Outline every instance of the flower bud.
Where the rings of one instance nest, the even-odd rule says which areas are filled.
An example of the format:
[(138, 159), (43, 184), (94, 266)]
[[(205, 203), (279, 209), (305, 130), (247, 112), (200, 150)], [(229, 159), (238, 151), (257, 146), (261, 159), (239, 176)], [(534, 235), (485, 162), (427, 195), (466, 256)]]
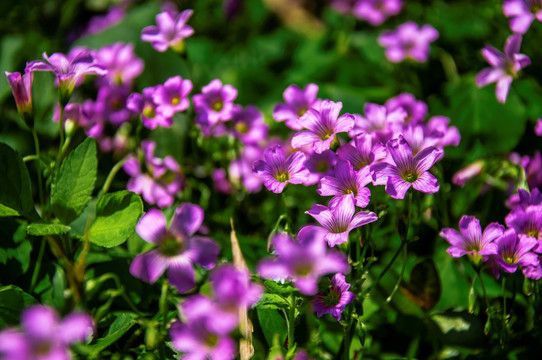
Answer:
[(32, 128), (34, 124), (33, 115), (32, 99), (31, 90), (33, 78), (33, 72), (27, 72), (23, 75), (18, 72), (13, 73), (5, 72), (7, 78), (16, 102), (18, 112), (28, 126)]

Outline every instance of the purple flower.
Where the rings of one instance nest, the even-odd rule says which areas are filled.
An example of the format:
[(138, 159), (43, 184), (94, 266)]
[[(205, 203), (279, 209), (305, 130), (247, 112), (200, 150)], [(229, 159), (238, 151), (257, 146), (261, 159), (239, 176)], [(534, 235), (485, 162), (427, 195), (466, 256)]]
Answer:
[(181, 112), (185, 110), (189, 107), (189, 101), (187, 97), (192, 89), (192, 82), (187, 79), (183, 80), (180, 75), (170, 78), (162, 85), (156, 86), (152, 96), (154, 102), (157, 106), (156, 111), (165, 118), (170, 118), (177, 112)]
[(161, 112), (157, 112), (157, 105), (153, 99), (157, 91), (157, 87), (148, 87), (143, 89), (143, 94), (133, 93), (128, 97), (126, 105), (128, 109), (140, 114), (144, 126), (152, 130), (159, 126), (164, 127), (171, 127), (174, 119), (170, 116), (166, 116)]
[(367, 211), (362, 211), (355, 213), (354, 197), (352, 194), (340, 197), (335, 201), (330, 202), (329, 207), (318, 204), (313, 205), (310, 210), (304, 212), (316, 219), (321, 226), (308, 225), (304, 228), (314, 228), (321, 233), (330, 247), (347, 242), (348, 240), (350, 231), (356, 228), (378, 220), (378, 216), (375, 213)]
[(305, 154), (300, 151), (293, 152), (286, 160), (283, 148), (279, 145), (274, 145), (264, 150), (264, 160), (258, 160), (252, 165), (253, 172), (263, 178), (264, 184), (268, 190), (280, 194), (288, 183), (297, 184), (302, 184), (307, 180), (310, 174), (304, 164), (306, 160)]
[(395, 63), (403, 61), (405, 58), (413, 60), (417, 62), (426, 62), (428, 58), (430, 50), (429, 44), (434, 41), (439, 37), (438, 31), (430, 25), (424, 25), (420, 28), (415, 22), (409, 21), (397, 27), (396, 31), (384, 31), (378, 38), (379, 43), (386, 48), (386, 56), (390, 61)]
[(342, 102), (333, 102), (329, 100), (323, 100), (319, 110), (311, 108), (300, 118), (299, 123), (302, 127), (306, 129), (295, 134), (291, 141), (292, 148), (299, 148), (305, 145), (312, 144), (313, 150), (317, 153), (321, 153), (330, 148), (336, 138), (336, 133), (347, 132), (354, 126), (354, 119), (352, 115), (348, 114), (344, 114), (339, 117), (340, 110), (342, 109)]
[(156, 20), (157, 26), (148, 26), (143, 29), (141, 35), (141, 40), (145, 42), (150, 42), (155, 49), (160, 52), (164, 52), (170, 47), (172, 47), (174, 51), (181, 52), (184, 50), (184, 46), (183, 39), (192, 35), (195, 31), (189, 26), (186, 23), (192, 14), (194, 10), (188, 9), (176, 15), (166, 11), (162, 12), (156, 16)]
[(142, 73), (144, 65), (143, 61), (134, 54), (134, 48), (133, 44), (125, 44), (121, 42), (117, 42), (103, 47), (96, 52), (96, 59), (98, 63), (107, 69), (107, 75), (99, 80), (107, 80), (107, 83), (117, 85), (131, 85), (132, 81)]
[(505, 272), (511, 273), (515, 272), (520, 265), (523, 267), (533, 266), (535, 267), (539, 265), (538, 255), (530, 251), (537, 245), (537, 241), (532, 237), (522, 234), (517, 234), (514, 229), (507, 229), (500, 237), (495, 240), (497, 247), (497, 253), (493, 259)]
[(24, 309), (21, 318), (22, 332), (9, 328), (0, 332), (0, 357), (5, 360), (33, 360), (72, 359), (68, 347), (73, 343), (87, 340), (94, 333), (94, 327), (92, 319), (88, 314), (77, 312), (72, 313), (60, 320), (55, 310), (46, 306), (37, 305)]
[(198, 294), (187, 298), (181, 305), (183, 316), (186, 320), (186, 324), (177, 321), (172, 324), (169, 331), (173, 346), (177, 350), (185, 353), (184, 358), (193, 359), (229, 360), (235, 358), (236, 349), (234, 341), (229, 337), (229, 332), (237, 326), (237, 316), (232, 315), (224, 312), (213, 302), (210, 299)]
[(385, 143), (390, 140), (399, 124), (403, 123), (407, 115), (406, 111), (400, 107), (397, 108), (391, 111), (387, 109), (387, 107), (371, 103), (366, 103), (364, 109), (365, 117), (357, 114), (354, 115), (354, 126), (349, 134), (352, 138), (363, 133), (367, 133), (372, 135), (378, 141)]
[(348, 304), (352, 302), (355, 296), (352, 292), (348, 291), (350, 284), (346, 283), (344, 274), (336, 273), (331, 280), (331, 285), (328, 293), (318, 293), (314, 298), (312, 303), (318, 317), (321, 317), (325, 314), (329, 313), (338, 321), (340, 321), (341, 315)]
[(532, 22), (535, 18), (542, 23), (542, 0), (505, 0), (503, 4), (503, 11), (505, 16), (509, 18), (511, 30), (515, 33), (524, 34), (529, 28)]
[(59, 80), (59, 87), (61, 95), (61, 105), (66, 105), (77, 82), (83, 77), (87, 75), (95, 75), (102, 76), (108, 74), (104, 67), (98, 64), (89, 51), (78, 50), (72, 59), (63, 54), (59, 53), (54, 53), (49, 57), (44, 51), (43, 58), (47, 61), (33, 61), (27, 64), (25, 72), (40, 71), (53, 71)]
[(491, 46), (487, 45), (482, 49), (482, 55), (491, 66), (478, 73), (476, 77), (476, 83), (478, 87), (482, 87), (491, 83), (496, 82), (496, 96), (499, 102), (505, 103), (511, 84), (513, 80), (521, 69), (531, 64), (530, 58), (526, 55), (519, 53), (522, 40), (522, 35), (515, 34), (508, 37), (506, 41), (503, 53)]
[(192, 99), (195, 109), (197, 115), (196, 119), (196, 123), (201, 126), (204, 130), (208, 131), (219, 122), (228, 121), (232, 119), (234, 106), (233, 102), (237, 96), (238, 92), (232, 85), (223, 85), (219, 79), (214, 79), (207, 85), (202, 88), (202, 93), (194, 95)]
[(373, 181), (372, 179), (369, 167), (365, 167), (361, 170), (356, 172), (348, 161), (343, 160), (339, 160), (335, 168), (335, 176), (325, 176), (320, 180), (317, 193), (322, 196), (334, 196), (333, 201), (337, 201), (340, 197), (352, 194), (354, 197), (355, 204), (357, 207), (364, 208), (369, 204), (370, 190), (365, 186)]
[(386, 147), (381, 143), (374, 140), (374, 137), (366, 133), (361, 133), (355, 136), (351, 144), (342, 145), (337, 151), (337, 155), (339, 159), (348, 161), (353, 166), (354, 170), (359, 171), (364, 167), (385, 158), (387, 154)]
[(542, 118), (539, 118), (535, 127), (535, 134), (538, 136), (542, 136)]
[(416, 100), (413, 94), (407, 93), (402, 93), (386, 101), (385, 105), (390, 112), (397, 109), (397, 108), (401, 108), (406, 111), (407, 115), (403, 122), (411, 122), (415, 123), (422, 122), (425, 118), (427, 114), (428, 110), (427, 104), (420, 100)]
[(480, 223), (478, 219), (472, 216), (464, 215), (459, 222), (459, 226), (460, 232), (451, 228), (442, 229), (439, 235), (449, 242), (452, 246), (446, 250), (453, 257), (460, 257), (464, 255), (468, 255), (477, 261), (482, 256), (494, 255), (497, 254), (497, 248), (494, 241), (503, 234), (505, 227), (495, 222), (488, 225), (482, 233)]
[(442, 149), (445, 146), (451, 145), (458, 146), (460, 139), (460, 135), (458, 129), (455, 127), (448, 127), (449, 118), (442, 116), (435, 116), (430, 119), (429, 123), (408, 123), (403, 126), (400, 132), (410, 146), (414, 155), (424, 148), (432, 146)]
[(26, 121), (29, 126), (33, 126), (33, 117), (32, 94), (33, 71), (24, 72), (24, 75), (18, 72), (11, 73), (5, 72), (8, 81), (14, 97), (19, 115)]
[(210, 276), (210, 280), (212, 285), (213, 293), (219, 307), (225, 310), (233, 313), (237, 315), (240, 308), (245, 310), (249, 308), (261, 298), (263, 290), (259, 284), (254, 284), (250, 282), (250, 273), (246, 270), (239, 270), (229, 264), (225, 264), (216, 268)]
[(441, 159), (443, 155), (443, 151), (433, 147), (429, 147), (422, 150), (413, 156), (411, 148), (401, 134), (398, 138), (390, 140), (387, 144), (388, 150), (395, 164), (382, 162), (371, 165), (371, 170), (373, 173), (373, 181), (375, 185), (379, 185), (386, 184), (386, 192), (392, 197), (396, 199), (403, 199), (407, 191), (411, 186), (417, 190), (426, 193), (436, 193), (439, 189), (439, 185), (437, 179), (427, 171), (432, 167), (434, 163)]
[(319, 100), (316, 98), (318, 90), (318, 85), (310, 83), (302, 90), (296, 85), (291, 85), (286, 88), (283, 94), (283, 97), (286, 103), (280, 103), (275, 106), (273, 112), (273, 118), (278, 122), (286, 121), (286, 125), (291, 129), (296, 131), (302, 129), (299, 119), (312, 107), (319, 103)]
[(534, 238), (537, 240), (542, 240), (542, 205), (533, 205), (525, 207), (518, 206), (506, 216), (505, 221), (507, 226), (515, 230), (519, 234), (524, 234)]
[(155, 143), (146, 139), (141, 145), (144, 157), (144, 167), (149, 173), (142, 172), (140, 163), (138, 157), (131, 155), (123, 166), (124, 171), (132, 177), (128, 182), (127, 189), (142, 195), (144, 200), (150, 204), (155, 204), (162, 208), (172, 205), (176, 194), (184, 187), (184, 181), (179, 164), (173, 157), (167, 156), (163, 159), (154, 157)]
[(233, 110), (232, 119), (232, 126), (231, 131), (232, 135), (240, 140), (244, 144), (256, 144), (267, 138), (268, 126), (265, 124), (263, 114), (254, 106), (250, 105), (243, 108), (243, 107), (236, 105)]
[(353, 11), (355, 16), (366, 21), (373, 26), (381, 25), (388, 17), (399, 14), (402, 8), (402, 0), (360, 0), (356, 2)]
[(224, 194), (231, 194), (233, 190), (231, 184), (228, 179), (228, 176), (227, 171), (221, 168), (216, 168), (218, 169), (213, 169), (211, 173), (211, 176), (213, 180), (214, 189), (218, 192)]
[(165, 216), (158, 209), (150, 209), (139, 221), (136, 227), (136, 231), (142, 239), (158, 247), (135, 257), (130, 267), (130, 273), (141, 280), (153, 284), (167, 269), (169, 282), (181, 293), (185, 293), (195, 286), (195, 278), (193, 262), (207, 269), (213, 268), (218, 257), (219, 247), (213, 240), (207, 237), (193, 236), (203, 223), (204, 213), (202, 208), (193, 204), (183, 203), (176, 210), (172, 221), (168, 229)]
[(328, 250), (327, 246), (323, 238), (323, 233), (316, 227), (304, 227), (299, 232), (297, 237), (299, 241), (295, 241), (286, 234), (278, 234), (273, 237), (272, 242), (274, 248), (277, 255), (276, 259), (265, 259), (260, 262), (258, 266), (258, 272), (263, 278), (276, 279), (284, 279), (291, 280), (301, 293), (308, 295), (313, 295), (318, 291), (317, 283), (319, 278), (326, 274), (338, 272), (345, 273), (349, 272), (348, 262), (344, 254), (337, 250)]
[(337, 155), (331, 150), (326, 150), (320, 154), (316, 153), (310, 149), (309, 153), (305, 152), (307, 155), (307, 159), (305, 163), (306, 168), (310, 171), (310, 175), (308, 179), (304, 184), (306, 186), (310, 186), (315, 184), (319, 182), (321, 178), (327, 175), (333, 175), (334, 171), (334, 167), (337, 161)]
[(104, 120), (108, 121), (116, 127), (117, 127), (129, 121), (134, 115), (134, 114), (131, 110), (127, 108), (127, 101), (129, 90), (127, 86), (103, 86), (99, 88), (95, 106), (95, 111), (100, 113)]
[(542, 193), (538, 188), (534, 188), (530, 193), (526, 190), (519, 188), (517, 194), (512, 195), (509, 200), (507, 205), (513, 210), (518, 207), (525, 209), (532, 205), (536, 206), (537, 205), (542, 205)]

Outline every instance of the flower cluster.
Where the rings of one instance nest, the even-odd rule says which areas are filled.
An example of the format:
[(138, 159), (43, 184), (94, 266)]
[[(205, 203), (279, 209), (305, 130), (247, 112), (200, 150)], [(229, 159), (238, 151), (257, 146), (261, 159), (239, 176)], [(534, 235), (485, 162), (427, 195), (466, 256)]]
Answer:
[(332, 0), (331, 5), (334, 9), (344, 14), (348, 14), (349, 13), (353, 15), (357, 18), (365, 21), (374, 26), (380, 25), (391, 16), (397, 15), (401, 12), (403, 5), (402, 0)]

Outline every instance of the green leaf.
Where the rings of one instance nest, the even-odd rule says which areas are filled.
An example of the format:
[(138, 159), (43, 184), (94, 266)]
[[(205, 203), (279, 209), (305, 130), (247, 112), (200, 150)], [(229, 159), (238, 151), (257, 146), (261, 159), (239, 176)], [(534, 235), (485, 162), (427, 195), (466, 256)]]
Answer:
[(35, 219), (39, 218), (35, 211), (32, 195), (30, 179), (28, 171), (19, 154), (6, 144), (0, 142), (0, 172), (2, 175), (0, 178), (0, 216), (17, 216), (21, 215), (31, 219)]
[(69, 155), (63, 163), (59, 172), (53, 181), (51, 189), (51, 201), (54, 214), (65, 224), (69, 224), (80, 215), (91, 198), (97, 174), (96, 142), (93, 138), (89, 137), (74, 150)]
[(136, 225), (143, 211), (143, 204), (140, 196), (132, 192), (126, 191), (120, 191), (113, 193), (104, 195), (97, 203), (96, 212), (96, 219), (90, 230), (90, 240), (91, 242), (104, 247), (113, 247), (122, 244), (133, 234)]
[(70, 232), (71, 227), (66, 225), (49, 223), (30, 223), (26, 228), (26, 233), (29, 235), (39, 236), (52, 235), (57, 235), (64, 234)]
[(85, 353), (91, 356), (91, 358), (97, 356), (105, 349), (118, 340), (132, 327), (136, 324), (136, 322), (133, 315), (129, 313), (121, 313), (115, 320), (111, 325), (106, 335), (102, 338), (98, 340), (96, 344), (87, 346), (85, 348)]
[(297, 289), (294, 288), (294, 287), (288, 284), (281, 284), (276, 282), (272, 280), (267, 280), (263, 282), (266, 289), (266, 293), (270, 293), (282, 295), (288, 295)]
[(19, 323), (20, 313), (27, 306), (38, 302), (31, 296), (18, 287), (13, 285), (10, 285), (0, 288), (0, 328), (10, 325), (14, 325)]
[(279, 295), (275, 294), (269, 294), (267, 293), (263, 295), (263, 296), (256, 306), (257, 308), (268, 309), (285, 309), (289, 308), (290, 305), (288, 301), (283, 297)]
[(268, 344), (273, 344), (273, 339), (275, 334), (279, 334), (280, 338), (280, 343), (283, 344), (286, 339), (287, 333), (287, 326), (286, 321), (280, 314), (277, 310), (269, 309), (265, 309), (257, 308), (258, 319), (266, 340)]

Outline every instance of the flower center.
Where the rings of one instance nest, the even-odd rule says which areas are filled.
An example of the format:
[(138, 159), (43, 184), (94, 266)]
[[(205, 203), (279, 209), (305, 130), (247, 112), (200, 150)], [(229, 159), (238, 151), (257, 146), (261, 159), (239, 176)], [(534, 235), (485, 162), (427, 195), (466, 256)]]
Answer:
[(156, 114), (154, 107), (152, 105), (148, 105), (144, 107), (143, 112), (143, 116), (150, 119), (150, 118), (154, 118)]
[(281, 172), (277, 174), (276, 173), (275, 177), (277, 181), (281, 182), (285, 182), (289, 180), (289, 174), (285, 172)]
[(223, 102), (220, 100), (216, 100), (212, 105), (212, 109), (217, 112), (221, 111), (223, 108)]
[(326, 161), (319, 161), (316, 167), (316, 172), (320, 173), (324, 173), (328, 171), (329, 167), (329, 163)]
[(171, 100), (171, 104), (174, 105), (174, 106), (179, 104), (181, 100), (179, 96), (174, 96)]
[(515, 255), (513, 254), (509, 254), (511, 255), (507, 255), (503, 256), (503, 260), (507, 263), (511, 264), (515, 264), (517, 263), (517, 259)]
[(295, 274), (301, 277), (307, 276), (312, 272), (313, 266), (312, 264), (308, 263), (304, 264), (300, 264), (295, 267)]
[(308, 110), (309, 108), (305, 106), (305, 107), (300, 108), (297, 113), (298, 117), (300, 117), (305, 114)]
[(208, 334), (205, 339), (205, 343), (208, 348), (214, 348), (218, 343), (219, 339), (217, 335), (213, 334)]
[(539, 230), (535, 229), (529, 229), (526, 231), (526, 235), (530, 236), (538, 240), (540, 239), (540, 234)]
[(407, 182), (411, 183), (415, 182), (418, 178), (418, 175), (415, 173), (404, 173), (403, 175), (402, 173), (402, 178)]
[(341, 296), (340, 292), (338, 291), (333, 287), (331, 287), (329, 293), (322, 298), (323, 301), (326, 307), (333, 307), (337, 305), (339, 303)]
[(182, 241), (172, 236), (168, 236), (162, 240), (159, 246), (159, 249), (161, 253), (167, 257), (172, 257), (178, 255), (181, 251), (183, 247)]
[(48, 342), (41, 342), (43, 343), (38, 343), (36, 347), (33, 349), (33, 353), (36, 355), (42, 356), (47, 355), (50, 353), (51, 348), (51, 344)]
[(323, 134), (321, 137), (322, 140), (326, 140), (330, 138), (333, 134), (334, 133), (328, 133), (330, 132)]
[(238, 122), (240, 123), (235, 124), (235, 129), (238, 133), (245, 134), (248, 132), (248, 128), (246, 124), (242, 122)]
[(122, 109), (123, 108), (123, 104), (122, 100), (118, 98), (114, 98), (111, 103), (111, 107), (114, 111), (118, 111)]

